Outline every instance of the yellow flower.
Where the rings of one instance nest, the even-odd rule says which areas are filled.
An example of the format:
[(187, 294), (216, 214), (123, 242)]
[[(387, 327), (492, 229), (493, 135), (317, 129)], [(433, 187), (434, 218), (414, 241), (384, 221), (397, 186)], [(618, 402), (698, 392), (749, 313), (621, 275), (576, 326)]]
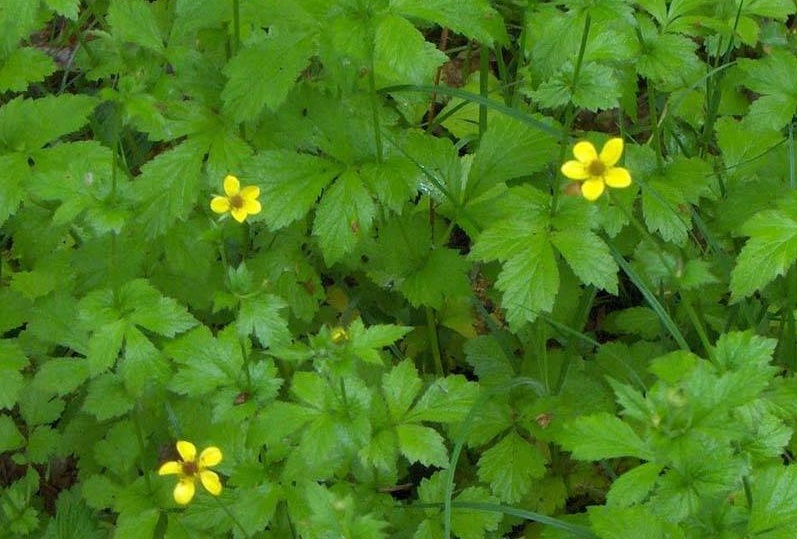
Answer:
[(261, 204), (257, 199), (260, 194), (260, 189), (256, 186), (248, 186), (241, 189), (239, 179), (232, 175), (227, 175), (224, 179), (223, 183), (224, 191), (226, 196), (214, 196), (210, 203), (211, 208), (215, 213), (222, 214), (230, 212), (235, 220), (239, 222), (243, 222), (247, 216), (259, 213), (261, 210)]
[(623, 149), (623, 140), (619, 138), (612, 138), (606, 142), (599, 155), (592, 143), (586, 141), (578, 142), (573, 149), (573, 153), (576, 159), (568, 161), (562, 165), (561, 170), (564, 176), (573, 180), (582, 181), (581, 190), (583, 197), (590, 201), (598, 199), (604, 191), (605, 186), (616, 188), (625, 188), (631, 184), (631, 175), (627, 169), (615, 166), (620, 159)]
[(178, 441), (176, 445), (181, 460), (165, 462), (158, 470), (159, 475), (177, 474), (179, 476), (177, 485), (174, 490), (173, 495), (176, 502), (182, 505), (189, 504), (195, 493), (195, 484), (198, 477), (205, 489), (212, 494), (218, 496), (222, 488), (219, 476), (208, 468), (219, 464), (222, 459), (222, 454), (219, 448), (211, 446), (203, 450), (199, 455), (198, 461), (196, 448), (192, 443), (185, 441)]
[(331, 339), (334, 344), (339, 344), (349, 340), (349, 335), (345, 328), (341, 327), (342, 326), (337, 326), (331, 330)]

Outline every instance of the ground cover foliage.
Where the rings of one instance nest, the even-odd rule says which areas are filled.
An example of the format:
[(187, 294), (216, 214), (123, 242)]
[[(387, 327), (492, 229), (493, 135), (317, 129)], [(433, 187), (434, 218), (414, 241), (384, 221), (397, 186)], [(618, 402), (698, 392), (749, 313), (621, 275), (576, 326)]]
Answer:
[(154, 0), (1, 0), (0, 22), (0, 533), (10, 537), (463, 538), (792, 538), (797, 536), (797, 469), (792, 464), (797, 405), (797, 146), (794, 135), (797, 100), (797, 6), (793, 0)]

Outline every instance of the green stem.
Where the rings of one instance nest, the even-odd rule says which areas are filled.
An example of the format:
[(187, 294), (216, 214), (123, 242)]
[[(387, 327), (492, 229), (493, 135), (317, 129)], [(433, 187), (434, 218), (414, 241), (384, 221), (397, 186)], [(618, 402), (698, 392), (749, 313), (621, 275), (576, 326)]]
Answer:
[(663, 157), (661, 139), (658, 121), (657, 101), (655, 89), (654, 89), (650, 80), (648, 80), (647, 93), (651, 127), (652, 136), (656, 154), (657, 164), (660, 169), (663, 165)]
[(431, 343), (431, 349), (433, 357), (436, 373), (439, 377), (443, 377), (444, 373), (440, 349), (436, 323), (434, 314), (431, 308), (427, 306), (425, 309), (427, 325), (427, 329)]
[(132, 413), (132, 417), (135, 428), (135, 432), (140, 449), (139, 463), (142, 471), (147, 488), (150, 493), (154, 492), (151, 482), (150, 475), (148, 472), (148, 468), (145, 463), (143, 456), (147, 454), (145, 446), (143, 430), (140, 419), (141, 404), (137, 399), (134, 409)]
[(574, 69), (571, 91), (574, 95), (576, 89), (582, 66), (591, 25), (591, 16), (587, 13), (585, 20), (579, 51)]
[[(489, 89), (489, 48), (483, 45), (480, 48), (480, 75), (479, 86), (480, 94), (484, 99), (488, 99)], [(479, 104), (479, 130), (480, 138), (483, 136), (487, 128), (487, 107), (483, 104)]]

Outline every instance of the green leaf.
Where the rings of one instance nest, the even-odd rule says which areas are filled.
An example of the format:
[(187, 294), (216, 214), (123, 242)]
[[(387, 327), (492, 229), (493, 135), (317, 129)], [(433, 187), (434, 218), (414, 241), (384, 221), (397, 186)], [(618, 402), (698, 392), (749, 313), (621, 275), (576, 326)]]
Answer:
[(59, 432), (48, 425), (39, 425), (32, 430), (28, 435), (26, 451), (27, 457), (31, 463), (42, 464), (48, 463), (55, 454), (59, 446), (61, 439), (61, 435)]
[(780, 466), (773, 466), (756, 475), (752, 483), (752, 498), (753, 502), (748, 525), (749, 535), (777, 538), (793, 537), (797, 530), (797, 512), (794, 505), (794, 501), (797, 496), (797, 468)]
[(16, 339), (2, 339), (0, 342), (0, 409), (10, 409), (14, 407), (16, 403), (18, 394), (24, 386), (24, 378), (20, 371), (28, 366), (29, 362), (22, 348)]
[(445, 467), (449, 461), (443, 438), (438, 432), (431, 428), (415, 424), (402, 423), (396, 427), (398, 439), (399, 451), (412, 463), (417, 462), (425, 466)]
[(544, 108), (557, 108), (565, 105), (571, 101), (577, 106), (593, 111), (618, 107), (618, 98), (622, 92), (619, 84), (611, 68), (595, 62), (585, 62), (579, 74), (578, 80), (574, 82), (575, 70), (573, 64), (568, 62), (559, 72), (538, 86), (536, 90), (530, 92), (530, 96)]
[(242, 298), (238, 315), (237, 324), (239, 335), (244, 336), (254, 334), (264, 348), (284, 344), (290, 341), (290, 334), (288, 330), (287, 322), (281, 313), (287, 306), (284, 300), (271, 294)]
[(274, 111), (283, 103), (301, 71), (308, 65), (309, 59), (316, 51), (317, 47), (314, 36), (301, 33), (294, 34), (273, 32), (277, 35), (266, 35), (261, 31), (227, 63), (224, 72), (229, 79), (222, 93), (225, 111), (237, 122), (244, 122), (257, 118), (266, 106)]
[(55, 505), (55, 516), (49, 523), (43, 539), (67, 539), (71, 537), (86, 539), (102, 539), (106, 534), (100, 527), (97, 517), (87, 504), (80, 492), (81, 489), (73, 488), (73, 489), (61, 491)]
[[(452, 530), (460, 539), (482, 539), (490, 536), (485, 532), (497, 530), (503, 516), (499, 511), (454, 508), (451, 520)], [(467, 487), (455, 499), (455, 503), (477, 503), (495, 504), (499, 501), (483, 487)]]
[(464, 201), (476, 198), (500, 183), (517, 177), (530, 175), (541, 170), (547, 166), (558, 145), (556, 140), (550, 134), (534, 129), (528, 125), (508, 116), (501, 115), (493, 119), (481, 140), (470, 170)]
[(646, 443), (634, 432), (630, 426), (615, 416), (603, 412), (596, 414), (579, 417), (565, 426), (565, 430), (558, 440), (566, 450), (571, 451), (574, 458), (581, 460), (598, 460), (610, 458), (633, 456), (645, 459), (652, 459), (652, 454)]
[(388, 13), (380, 18), (375, 34), (373, 48), (375, 72), (379, 78), (387, 84), (427, 84), (432, 83), (437, 68), (447, 61), (447, 56), (431, 43), (425, 40), (422, 34), (408, 21), (402, 17)]
[(513, 429), (510, 433), (489, 449), (483, 452), (478, 462), (478, 476), (481, 481), (489, 482), (492, 490), (502, 501), (509, 503), (516, 503), (523, 499), (532, 487), (533, 480), (542, 478), (546, 472), (546, 459), (537, 447), (520, 437)]
[(112, 368), (115, 364), (123, 345), (124, 335), (127, 328), (127, 322), (123, 320), (118, 320), (99, 327), (89, 339), (87, 358), (89, 371), (91, 376), (95, 376)]
[(203, 325), (170, 342), (165, 349), (165, 353), (179, 364), (179, 369), (168, 387), (177, 393), (201, 396), (212, 392), (220, 387), (236, 381), (241, 373), (243, 361), (236, 334), (226, 330), (220, 334), (220, 338), (214, 338), (209, 329)]
[(21, 47), (13, 51), (5, 60), (0, 67), (0, 92), (24, 92), (30, 83), (39, 82), (56, 70), (56, 65), (52, 58), (37, 48)]
[(420, 18), (437, 24), (444, 28), (449, 28), (466, 36), (471, 37), (489, 46), (495, 41), (502, 43), (508, 42), (508, 37), (501, 15), (491, 7), (489, 2), (485, 0), (390, 0), (391, 9), (409, 18)]
[(421, 391), (422, 386), (422, 382), (412, 361), (408, 360), (404, 360), (382, 376), (382, 389), (388, 409), (393, 420), (401, 421), (404, 415), (410, 408), (415, 399)]
[(49, 360), (40, 367), (33, 380), (32, 384), (42, 392), (55, 394), (61, 396), (69, 394), (79, 387), (82, 383), (88, 379), (89, 373), (88, 365), (86, 361), (78, 358), (54, 358)]
[(122, 381), (118, 376), (111, 374), (103, 374), (93, 380), (88, 387), (88, 391), (83, 404), (83, 409), (101, 421), (123, 415), (134, 407), (134, 400), (127, 394)]
[(0, 416), (0, 452), (12, 451), (23, 446), (24, 442), (24, 438), (17, 428), (13, 420), (9, 415), (4, 414)]
[(155, 6), (147, 2), (142, 2), (138, 0), (112, 0), (108, 9), (108, 22), (112, 28), (114, 38), (123, 43), (128, 42), (137, 44), (156, 52), (162, 52), (164, 48), (164, 39), (162, 35), (154, 12)]
[(640, 530), (644, 530), (646, 539), (669, 539), (683, 537), (682, 533), (675, 534), (675, 525), (666, 523), (651, 512), (649, 508), (642, 506), (638, 506), (626, 508), (595, 506), (590, 508), (589, 515), (592, 528), (601, 539), (639, 539)]
[(470, 411), (475, 402), (478, 391), (477, 384), (467, 381), (461, 374), (438, 379), (429, 387), (409, 413), (404, 418), (404, 422), (413, 422), (428, 421), (444, 423), (449, 423), (463, 420)]
[(749, 59), (741, 59), (738, 63), (740, 69), (746, 76), (742, 81), (748, 88), (761, 95), (751, 106), (746, 120), (754, 127), (780, 130), (791, 121), (797, 108), (797, 57), (789, 52), (776, 50), (764, 58), (755, 60)]
[(173, 299), (162, 296), (160, 292), (145, 279), (137, 279), (124, 284), (119, 292), (119, 298), (125, 310), (132, 311), (128, 316), (128, 320), (136, 325), (163, 336), (171, 337), (197, 325), (196, 319), (188, 313), (187, 309), (179, 304)]
[(136, 428), (132, 421), (122, 420), (110, 427), (103, 439), (98, 441), (94, 446), (94, 457), (97, 463), (115, 474), (122, 476), (130, 470), (135, 468), (141, 451), (136, 432)]
[(411, 304), (416, 307), (424, 305), (437, 309), (442, 309), (446, 300), (453, 298), (470, 296), (471, 290), (467, 273), (472, 265), (454, 249), (441, 248), (429, 251), (428, 257), (421, 268), (407, 276), (399, 288)]
[(660, 33), (651, 22), (643, 19), (640, 25), (643, 41), (637, 61), (636, 69), (639, 75), (659, 84), (664, 84), (668, 87), (673, 87), (685, 80), (691, 80), (690, 77), (701, 67), (701, 63), (695, 54), (696, 44), (686, 36), (670, 33)]
[(555, 231), (551, 236), (551, 241), (554, 246), (562, 255), (565, 261), (581, 281), (586, 284), (591, 284), (617, 295), (617, 277), (618, 267), (606, 243), (596, 234), (588, 230), (575, 230), (567, 230)]
[(45, 4), (51, 9), (63, 17), (73, 20), (77, 20), (80, 6), (81, 0), (45, 0)]
[(768, 210), (757, 213), (743, 225), (742, 232), (750, 237), (740, 252), (736, 265), (731, 274), (730, 288), (734, 302), (764, 287), (778, 276), (783, 276), (793, 265), (797, 259), (797, 215), (780, 210)]
[(327, 266), (339, 261), (355, 247), (370, 228), (376, 212), (375, 204), (358, 174), (351, 171), (343, 173), (325, 193), (317, 208), (312, 233), (319, 238), (319, 243)]
[(138, 220), (149, 238), (160, 236), (178, 220), (185, 220), (196, 205), (200, 190), (200, 181), (203, 161), (205, 153), (198, 145), (188, 141), (157, 155), (142, 167), (142, 173), (134, 184), (134, 192), (138, 202)]
[(502, 304), (506, 311), (506, 319), (515, 327), (526, 321), (532, 321), (536, 319), (539, 312), (550, 312), (553, 307), (559, 287), (559, 270), (552, 246), (546, 232), (537, 232), (538, 224), (525, 222), (518, 219), (513, 222), (500, 223), (480, 235), (471, 253), (472, 257), (484, 260), (496, 258), (500, 260), (506, 259), (496, 283), (497, 288), (503, 292)]
[(30, 174), (30, 169), (24, 154), (20, 153), (12, 153), (5, 155), (0, 155), (0, 170), (3, 170), (3, 180), (0, 184), (0, 225), (4, 224), (8, 217), (14, 214), (17, 210), (24, 197), (24, 191), (22, 187), (25, 181)]
[(86, 124), (97, 102), (95, 98), (83, 95), (64, 94), (56, 96), (51, 95), (38, 99), (23, 99), (19, 97), (8, 102), (0, 108), (0, 144), (19, 152), (31, 152), (60, 137), (79, 129)]
[(278, 230), (305, 216), (315, 204), (322, 191), (340, 172), (339, 167), (328, 160), (313, 156), (286, 151), (265, 151), (256, 156), (250, 166), (246, 167), (247, 176), (255, 179), (261, 190), (262, 213), (270, 229)]
[(131, 512), (121, 512), (117, 520), (114, 533), (114, 537), (120, 539), (146, 539), (155, 537), (155, 529), (160, 517), (160, 509), (152, 508), (135, 513)]
[(626, 507), (641, 504), (647, 500), (653, 490), (662, 470), (662, 465), (654, 462), (640, 464), (640, 465), (625, 473), (613, 482), (607, 495), (607, 505), (615, 507)]

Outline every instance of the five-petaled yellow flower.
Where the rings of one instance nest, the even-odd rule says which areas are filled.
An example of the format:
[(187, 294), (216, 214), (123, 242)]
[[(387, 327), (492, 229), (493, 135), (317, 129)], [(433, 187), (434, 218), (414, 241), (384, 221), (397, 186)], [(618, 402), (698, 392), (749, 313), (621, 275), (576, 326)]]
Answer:
[(239, 179), (232, 175), (227, 175), (223, 181), (225, 196), (214, 196), (210, 203), (211, 208), (215, 213), (224, 214), (230, 212), (234, 219), (240, 223), (244, 221), (248, 215), (258, 214), (261, 210), (261, 203), (257, 200), (260, 194), (260, 189), (256, 186), (248, 186), (241, 189)]
[(625, 188), (631, 184), (631, 175), (627, 169), (615, 166), (620, 159), (623, 151), (623, 140), (619, 138), (612, 138), (606, 142), (599, 155), (592, 143), (585, 141), (578, 142), (573, 149), (573, 153), (576, 159), (565, 162), (561, 168), (563, 175), (570, 179), (583, 182), (581, 186), (582, 195), (589, 201), (594, 201), (600, 197), (606, 186), (614, 188)]
[(220, 464), (222, 458), (222, 454), (219, 448), (211, 446), (203, 450), (197, 459), (197, 449), (192, 443), (185, 441), (178, 441), (176, 445), (181, 461), (168, 461), (161, 466), (158, 471), (159, 475), (177, 474), (179, 476), (177, 485), (174, 490), (173, 495), (176, 502), (182, 505), (189, 504), (195, 493), (195, 484), (198, 477), (205, 489), (212, 494), (218, 496), (223, 488), (218, 475), (207, 468)]

